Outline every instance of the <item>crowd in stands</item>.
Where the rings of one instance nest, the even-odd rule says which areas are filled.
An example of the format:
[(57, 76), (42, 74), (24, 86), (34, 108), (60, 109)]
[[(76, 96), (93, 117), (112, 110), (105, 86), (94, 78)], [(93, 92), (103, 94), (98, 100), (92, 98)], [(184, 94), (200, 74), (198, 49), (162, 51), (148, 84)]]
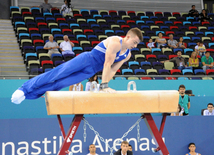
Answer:
[[(101, 41), (112, 35), (118, 35), (123, 37), (130, 28), (137, 27), (141, 29), (144, 36), (144, 41), (140, 43), (137, 47), (131, 50), (132, 56), (130, 60), (126, 63), (117, 71), (116, 75), (126, 75), (131, 76), (127, 79), (140, 79), (137, 77), (130, 77), (133, 75), (169, 75), (169, 77), (165, 78), (159, 77), (154, 79), (177, 79), (170, 75), (210, 75), (214, 74), (213, 66), (214, 46), (214, 37), (212, 37), (214, 33), (213, 20), (214, 14), (206, 14), (204, 9), (200, 15), (193, 5), (189, 13), (169, 12), (145, 12), (105, 10), (79, 10), (68, 7), (67, 1), (62, 5), (61, 9), (55, 8), (46, 0), (42, 5), (30, 8), (24, 7), (23, 8), (11, 7), (11, 18), (17, 37), (27, 69), (30, 75), (37, 75), (50, 70), (55, 67), (71, 59), (85, 51), (89, 51)], [(190, 79), (202, 79), (199, 77), (193, 77)], [(149, 77), (143, 77), (141, 79), (152, 79)], [(123, 79), (121, 76), (114, 79)]]

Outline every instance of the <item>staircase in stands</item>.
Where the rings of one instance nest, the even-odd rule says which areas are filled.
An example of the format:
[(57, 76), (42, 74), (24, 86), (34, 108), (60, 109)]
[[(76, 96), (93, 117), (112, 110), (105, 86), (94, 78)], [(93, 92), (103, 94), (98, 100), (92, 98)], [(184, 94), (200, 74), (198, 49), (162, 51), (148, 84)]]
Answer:
[[(21, 78), (16, 76), (18, 75), (28, 75), (24, 62), (23, 58), (21, 54), (21, 50), (19, 48), (13, 27), (11, 23), (11, 20), (6, 20), (0, 19), (0, 79), (5, 78), (2, 76), (9, 75), (12, 77), (7, 77), (4, 79), (17, 79)], [(20, 77), (23, 78), (28, 78), (26, 77)]]

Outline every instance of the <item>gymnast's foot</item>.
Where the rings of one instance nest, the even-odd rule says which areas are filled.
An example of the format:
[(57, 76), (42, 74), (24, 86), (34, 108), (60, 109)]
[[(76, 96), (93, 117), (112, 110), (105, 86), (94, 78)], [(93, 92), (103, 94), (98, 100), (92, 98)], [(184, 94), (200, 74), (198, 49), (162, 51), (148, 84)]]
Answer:
[(25, 98), (24, 92), (23, 91), (18, 89), (18, 90), (15, 91), (12, 95), (11, 102), (15, 103), (16, 104), (20, 104)]

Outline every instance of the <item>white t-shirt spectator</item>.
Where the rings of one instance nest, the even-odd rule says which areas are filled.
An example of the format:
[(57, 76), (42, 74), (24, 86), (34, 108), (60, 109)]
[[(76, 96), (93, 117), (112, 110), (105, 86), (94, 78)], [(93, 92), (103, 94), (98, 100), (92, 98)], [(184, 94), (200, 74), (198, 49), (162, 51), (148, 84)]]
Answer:
[(154, 46), (154, 42), (150, 42), (152, 43), (148, 43), (147, 46), (150, 48), (156, 47)]
[[(92, 82), (87, 82), (86, 84), (85, 91), (90, 91), (90, 87)], [(100, 84), (97, 84), (97, 88), (99, 92), (99, 88)], [(93, 90), (95, 90), (94, 88)]]
[(208, 110), (204, 110), (203, 115), (206, 116), (214, 116), (214, 109), (211, 114)]
[(65, 51), (68, 50), (73, 52), (72, 49), (72, 47), (69, 41), (65, 42), (67, 41), (63, 41), (62, 43), (61, 41), (60, 48)]
[[(198, 50), (198, 45), (196, 45), (195, 48), (196, 49)], [(204, 44), (203, 47), (205, 48)]]
[[(87, 155), (91, 155), (89, 152)], [(94, 154), (97, 155), (99, 154)]]

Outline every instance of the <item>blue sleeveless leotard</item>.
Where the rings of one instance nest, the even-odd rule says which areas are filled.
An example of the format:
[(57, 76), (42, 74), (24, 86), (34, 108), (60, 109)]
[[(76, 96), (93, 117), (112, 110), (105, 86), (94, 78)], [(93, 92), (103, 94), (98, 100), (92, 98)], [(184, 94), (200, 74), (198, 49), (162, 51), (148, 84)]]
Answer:
[[(71, 60), (64, 63), (49, 71), (39, 75), (29, 80), (22, 85), (19, 89), (23, 91), (25, 95), (26, 99), (35, 99), (43, 95), (46, 91), (59, 90), (63, 88), (80, 82), (91, 77), (95, 74), (103, 69), (103, 67), (105, 60), (105, 56), (106, 48), (103, 42), (103, 41), (93, 48), (91, 52), (84, 52), (77, 56)], [(124, 54), (120, 55), (121, 50), (117, 52), (115, 60), (115, 63), (124, 59), (128, 56), (130, 50), (127, 50)], [(121, 46), (122, 48), (122, 38), (117, 36), (120, 40)]]

